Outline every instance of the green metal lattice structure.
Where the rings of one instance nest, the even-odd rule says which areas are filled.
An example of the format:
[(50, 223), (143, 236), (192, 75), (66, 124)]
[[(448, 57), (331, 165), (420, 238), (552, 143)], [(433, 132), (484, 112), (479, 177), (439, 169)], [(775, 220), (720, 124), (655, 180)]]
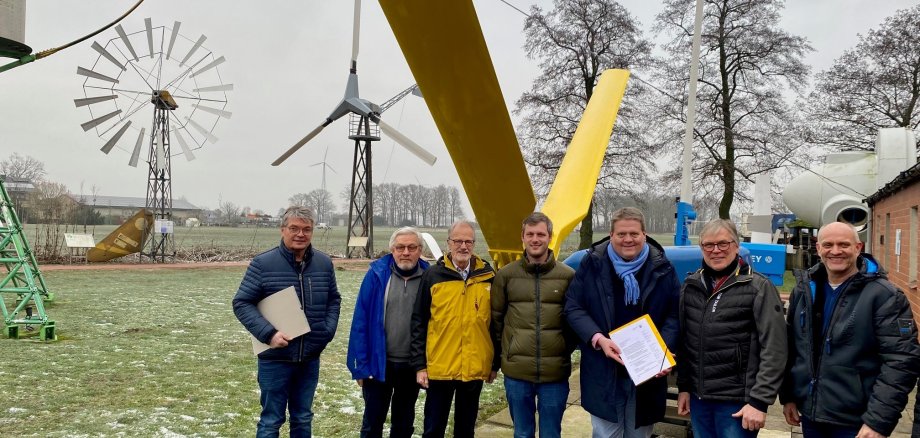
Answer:
[[(50, 341), (56, 338), (54, 321), (48, 319), (45, 309), (44, 302), (53, 300), (53, 294), (49, 293), (32, 252), (22, 231), (22, 227), (12, 201), (5, 187), (2, 176), (0, 179), (0, 252), (0, 262), (4, 267), (6, 272), (0, 271), (0, 307), (4, 322), (4, 333), (8, 338), (20, 338), (20, 327), (30, 332), (37, 326), (39, 330), (38, 335), (40, 340)], [(7, 307), (12, 304), (12, 309)]]

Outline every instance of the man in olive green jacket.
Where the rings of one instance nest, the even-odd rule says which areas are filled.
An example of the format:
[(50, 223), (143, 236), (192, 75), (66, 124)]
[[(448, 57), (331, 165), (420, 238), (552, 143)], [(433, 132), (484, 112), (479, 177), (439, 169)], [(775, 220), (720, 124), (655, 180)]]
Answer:
[(507, 265), (500, 270), (493, 281), (491, 300), (492, 317), (491, 330), (495, 351), (493, 368), (503, 370), (507, 398), (516, 436), (534, 437), (535, 431), (536, 398), (539, 398), (540, 437), (560, 437), (561, 423), (569, 391), (568, 379), (571, 372), (570, 356), (576, 343), (563, 314), (566, 290), (575, 270), (562, 263), (557, 263), (552, 252), (548, 247), (552, 236), (552, 221), (544, 214), (535, 211), (522, 224), (523, 258)]

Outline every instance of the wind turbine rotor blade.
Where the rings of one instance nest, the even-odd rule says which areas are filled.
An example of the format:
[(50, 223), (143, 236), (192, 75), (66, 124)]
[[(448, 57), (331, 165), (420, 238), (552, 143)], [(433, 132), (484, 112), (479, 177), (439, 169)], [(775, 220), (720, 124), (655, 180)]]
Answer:
[(277, 166), (284, 162), (288, 158), (299, 149), (322, 131), (329, 123), (329, 121), (323, 123), (316, 128), (299, 141), (293, 146), (289, 149), (271, 164), (273, 166)]
[(216, 143), (219, 139), (215, 136), (208, 130), (201, 125), (196, 122), (188, 117), (185, 117), (186, 121), (194, 128), (207, 138), (211, 143)]
[(104, 81), (115, 83), (119, 83), (119, 80), (96, 72), (92, 70), (81, 67), (78, 66), (77, 70), (77, 74), (83, 76), (89, 77), (97, 79)]
[(178, 35), (179, 29), (181, 25), (181, 22), (175, 21), (174, 24), (171, 35), (166, 57), (167, 60), (170, 59), (171, 53), (173, 49), (175, 41)]
[(407, 150), (428, 164), (433, 166), (437, 159), (437, 157), (427, 151), (410, 139), (398, 131), (393, 127), (380, 120), (377, 123), (381, 129), (385, 134), (393, 139)]
[(200, 37), (184, 58), (180, 63), (180, 65), (184, 66), (186, 61), (198, 50), (207, 38), (206, 36), (202, 35)]
[(191, 161), (195, 159), (195, 157), (185, 140), (183, 136), (181, 135), (180, 130), (175, 130), (174, 132), (176, 140), (177, 140), (183, 153), (186, 157), (187, 161)]
[(129, 161), (129, 166), (136, 168), (139, 160), (140, 152), (144, 137), (145, 132), (145, 128), (142, 128), (137, 138), (131, 157)]
[(148, 43), (149, 51), (149, 57), (153, 59), (153, 41), (152, 26), (152, 22), (151, 18), (145, 18), (145, 26)]
[(159, 137), (158, 133), (155, 133), (154, 137), (154, 141), (156, 153), (156, 162), (155, 166), (158, 171), (162, 171), (165, 167), (165, 162), (166, 158), (165, 149)]
[(80, 107), (115, 99), (119, 96), (114, 94), (112, 95), (102, 96), (77, 99), (74, 99), (75, 106)]
[(194, 92), (209, 92), (228, 91), (232, 91), (234, 87), (233, 84), (226, 84), (222, 85), (198, 88), (193, 89)]
[(354, 68), (354, 63), (355, 65), (357, 60), (359, 49), (360, 21), (361, 0), (355, 0), (354, 14), (353, 27), (353, 34), (352, 63), (352, 68)]
[(121, 69), (122, 71), (126, 71), (126, 67), (120, 62), (109, 52), (102, 46), (97, 42), (94, 41), (91, 47), (101, 55)]
[(102, 153), (108, 154), (118, 141), (124, 134), (131, 125), (131, 121), (130, 120), (118, 130), (113, 137), (106, 142), (101, 149)]
[(196, 104), (195, 106), (196, 108), (209, 113), (214, 114), (227, 119), (231, 118), (232, 112), (227, 111), (219, 109), (212, 108)]
[(130, 42), (128, 37), (121, 25), (120, 24), (115, 26), (115, 29), (124, 44), (130, 52), (135, 61), (138, 61), (139, 59), (131, 43)]
[(81, 126), (85, 132), (95, 127), (116, 116), (123, 111), (119, 109), (117, 110), (84, 123)]
[(192, 78), (196, 76), (221, 64), (226, 61), (224, 56), (221, 56), (188, 76)]

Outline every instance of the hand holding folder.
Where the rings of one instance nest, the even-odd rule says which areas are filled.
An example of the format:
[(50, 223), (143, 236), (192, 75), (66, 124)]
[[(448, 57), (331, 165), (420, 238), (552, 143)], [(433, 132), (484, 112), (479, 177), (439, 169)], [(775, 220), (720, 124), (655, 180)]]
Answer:
[(610, 338), (621, 349), (620, 356), (634, 384), (638, 385), (654, 377), (666, 369), (673, 367), (676, 363), (673, 356), (662, 339), (654, 323), (648, 313), (610, 332)]
[[(257, 308), (264, 318), (270, 322), (275, 329), (293, 338), (306, 334), (311, 330), (303, 309), (297, 297), (295, 288), (292, 286), (266, 297), (257, 304)], [(251, 335), (254, 356), (271, 348), (268, 344), (263, 343)]]

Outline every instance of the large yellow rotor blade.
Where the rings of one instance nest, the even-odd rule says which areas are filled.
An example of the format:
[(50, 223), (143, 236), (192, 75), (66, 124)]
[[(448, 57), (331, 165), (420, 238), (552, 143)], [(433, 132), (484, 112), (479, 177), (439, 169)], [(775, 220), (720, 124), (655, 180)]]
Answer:
[(98, 243), (95, 248), (88, 249), (86, 257), (88, 262), (103, 262), (134, 253), (140, 252), (154, 225), (153, 214), (142, 208), (133, 216)]
[(474, 7), (470, 0), (380, 0), (380, 3), (449, 152), (496, 264), (503, 265), (521, 253), (520, 221), (534, 210), (536, 202), (520, 149), (491, 60)]
[(593, 196), (605, 154), (626, 88), (629, 72), (625, 70), (606, 70), (595, 87), (591, 98), (587, 105), (542, 209), (545, 214), (550, 217), (554, 225), (554, 234), (550, 247), (558, 254), (561, 243), (586, 215)]

